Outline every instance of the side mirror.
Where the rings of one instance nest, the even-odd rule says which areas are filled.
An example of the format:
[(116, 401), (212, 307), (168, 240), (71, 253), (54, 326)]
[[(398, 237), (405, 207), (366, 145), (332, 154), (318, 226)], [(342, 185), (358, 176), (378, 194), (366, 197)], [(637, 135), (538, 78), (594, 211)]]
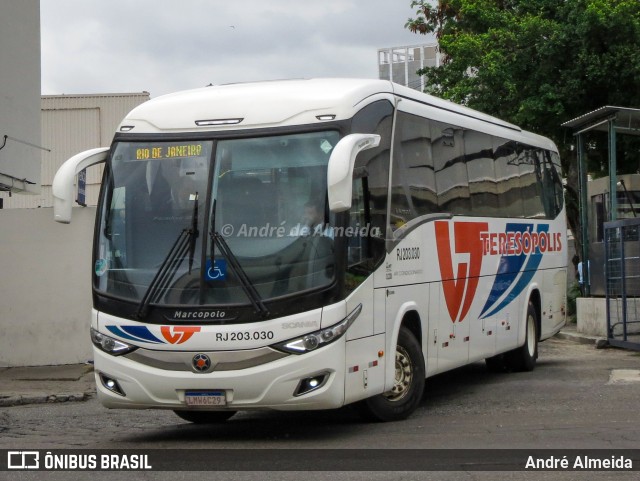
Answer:
[(58, 170), (54, 178), (52, 186), (52, 192), (54, 200), (54, 220), (58, 222), (67, 224), (71, 222), (72, 211), (72, 207), (74, 199), (74, 180), (77, 174), (88, 167), (105, 161), (108, 154), (109, 148), (97, 148), (82, 152), (65, 161)]
[(340, 140), (333, 150), (328, 163), (327, 181), (329, 209), (333, 212), (341, 212), (350, 209), (352, 200), (352, 183), (355, 160), (359, 152), (376, 147), (380, 144), (381, 136), (374, 134), (350, 134)]

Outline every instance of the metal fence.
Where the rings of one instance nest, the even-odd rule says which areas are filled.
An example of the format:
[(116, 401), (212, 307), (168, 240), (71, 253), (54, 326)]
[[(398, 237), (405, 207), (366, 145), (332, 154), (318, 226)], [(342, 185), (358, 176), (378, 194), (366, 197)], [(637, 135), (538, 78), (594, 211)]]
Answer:
[(633, 218), (604, 223), (605, 235), (605, 265), (607, 324), (608, 340), (611, 345), (640, 351), (640, 219)]

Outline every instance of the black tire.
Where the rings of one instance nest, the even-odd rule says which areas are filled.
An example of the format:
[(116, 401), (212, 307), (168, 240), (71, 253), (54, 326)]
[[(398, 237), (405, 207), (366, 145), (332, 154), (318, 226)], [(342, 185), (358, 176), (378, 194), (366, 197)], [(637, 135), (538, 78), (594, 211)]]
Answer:
[(360, 412), (366, 419), (376, 421), (396, 421), (405, 419), (412, 414), (421, 402), (425, 384), (425, 366), (421, 346), (411, 331), (405, 327), (401, 327), (399, 334), (395, 357), (396, 371), (395, 385), (391, 391), (363, 400), (358, 406)]
[(532, 302), (529, 301), (525, 326), (526, 332), (524, 345), (505, 354), (504, 358), (506, 367), (509, 371), (531, 371), (534, 369), (538, 355), (538, 332), (537, 312)]
[(215, 424), (225, 422), (234, 415), (237, 411), (198, 411), (174, 410), (175, 414), (184, 420), (197, 424)]

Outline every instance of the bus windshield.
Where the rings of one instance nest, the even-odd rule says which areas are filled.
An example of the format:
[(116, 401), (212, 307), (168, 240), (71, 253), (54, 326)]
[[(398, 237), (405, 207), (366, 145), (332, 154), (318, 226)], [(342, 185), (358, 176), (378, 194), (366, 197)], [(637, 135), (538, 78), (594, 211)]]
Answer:
[(326, 176), (328, 159), (339, 138), (338, 132), (330, 131), (227, 140), (152, 142), (121, 141), (114, 145), (103, 188), (95, 256), (94, 288), (100, 293), (139, 304), (139, 317), (148, 306), (231, 305), (262, 305), (263, 301), (328, 286), (335, 280), (335, 258), (332, 228), (335, 222), (326, 205)]

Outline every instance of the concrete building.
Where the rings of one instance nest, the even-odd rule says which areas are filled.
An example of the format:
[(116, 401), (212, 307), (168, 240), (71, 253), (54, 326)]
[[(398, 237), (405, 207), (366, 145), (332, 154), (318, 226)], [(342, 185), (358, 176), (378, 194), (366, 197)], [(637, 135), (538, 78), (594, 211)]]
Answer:
[[(4, 275), (0, 277), (0, 366), (28, 366), (78, 363), (90, 359), (89, 321), (91, 314), (91, 252), (95, 207), (75, 208), (73, 224), (66, 226), (53, 222), (53, 209), (36, 207), (52, 206), (51, 182), (58, 167), (69, 157), (85, 149), (109, 145), (118, 124), (128, 111), (149, 98), (149, 93), (92, 95), (41, 96), (40, 25), (40, 0), (2, 0), (0, 7), (0, 142), (0, 208), (0, 259)], [(96, 205), (101, 172), (96, 169), (87, 174), (87, 205)]]
[(102, 171), (97, 168), (88, 169), (86, 180), (86, 208), (78, 207), (74, 209), (74, 222), (68, 226), (55, 223), (53, 217), (51, 184), (58, 167), (70, 157), (86, 149), (110, 145), (117, 125), (132, 108), (149, 99), (149, 93), (130, 94), (42, 96), (42, 144), (48, 147), (48, 151), (38, 151), (38, 157), (42, 156), (42, 188), (39, 195), (24, 195), (3, 193), (5, 208), (0, 211), (0, 254), (3, 267), (11, 275), (0, 276), (0, 366), (19, 366), (69, 364), (87, 361), (91, 356), (91, 344), (89, 338), (89, 322), (91, 310), (91, 251), (94, 221)]
[(424, 77), (416, 73), (418, 70), (429, 67), (438, 67), (442, 61), (437, 42), (428, 44), (420, 45), (384, 48), (378, 50), (378, 56), (379, 78), (383, 80), (390, 80), (396, 83), (421, 91), (425, 90)]
[[(52, 207), (53, 203), (51, 185), (56, 172), (65, 160), (82, 151), (97, 147), (108, 147), (112, 140), (116, 127), (130, 110), (149, 99), (149, 92), (123, 93), (87, 95), (59, 95), (41, 96), (41, 117), (42, 143), (48, 150), (35, 150), (42, 161), (38, 175), (41, 179), (42, 188), (39, 195), (13, 195), (9, 197), (8, 193), (0, 193), (5, 209), (14, 208)], [(95, 206), (98, 198), (102, 172), (102, 166), (88, 168), (86, 179), (86, 205)]]
[(38, 194), (40, 189), (40, 166), (41, 144), (40, 103), (41, 78), (40, 55), (40, 9), (39, 0), (3, 0), (0, 9), (0, 188), (0, 204), (10, 193), (25, 193)]

